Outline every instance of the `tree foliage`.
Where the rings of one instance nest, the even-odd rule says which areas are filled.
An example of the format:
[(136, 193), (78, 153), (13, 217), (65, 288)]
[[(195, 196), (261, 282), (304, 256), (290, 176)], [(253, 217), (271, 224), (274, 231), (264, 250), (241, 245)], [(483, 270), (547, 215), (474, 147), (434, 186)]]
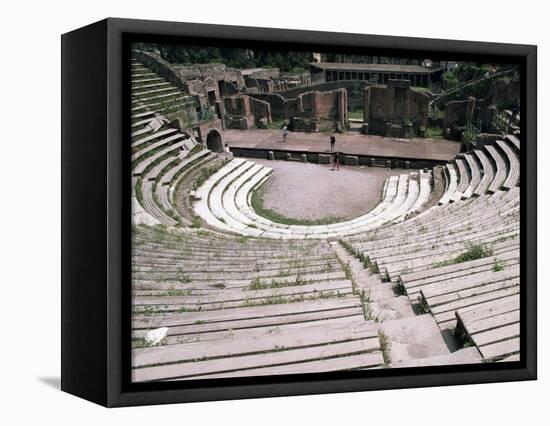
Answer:
[(239, 68), (251, 68), (255, 67), (278, 68), (284, 72), (302, 72), (306, 71), (313, 60), (312, 54), (308, 52), (284, 51), (265, 49), (254, 49), (200, 46), (172, 45), (160, 44), (156, 45), (140, 46), (148, 50), (158, 49), (163, 59), (171, 63), (185, 65), (211, 63), (222, 63), (230, 67)]

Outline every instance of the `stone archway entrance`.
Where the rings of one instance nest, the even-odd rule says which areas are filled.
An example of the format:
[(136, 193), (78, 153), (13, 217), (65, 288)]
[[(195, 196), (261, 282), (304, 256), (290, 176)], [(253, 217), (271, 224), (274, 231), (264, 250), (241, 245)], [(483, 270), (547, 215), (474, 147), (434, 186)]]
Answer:
[(217, 130), (213, 129), (208, 132), (206, 139), (206, 144), (208, 149), (214, 152), (221, 153), (223, 152), (223, 146), (221, 134), (217, 131)]

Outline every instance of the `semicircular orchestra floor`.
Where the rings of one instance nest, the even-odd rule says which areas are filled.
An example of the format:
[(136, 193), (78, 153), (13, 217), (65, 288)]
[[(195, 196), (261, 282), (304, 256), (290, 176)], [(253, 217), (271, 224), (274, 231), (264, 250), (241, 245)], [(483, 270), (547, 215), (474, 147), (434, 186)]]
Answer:
[(299, 221), (318, 221), (327, 223), (353, 219), (372, 210), (379, 203), (385, 179), (393, 175), (398, 175), (399, 171), (380, 168), (354, 167), (341, 166), (339, 171), (333, 171), (331, 165), (324, 165), (283, 161), (255, 160), (253, 161), (273, 169), (271, 176), (262, 186), (261, 191), (262, 204), (264, 208), (275, 212), (282, 216)]

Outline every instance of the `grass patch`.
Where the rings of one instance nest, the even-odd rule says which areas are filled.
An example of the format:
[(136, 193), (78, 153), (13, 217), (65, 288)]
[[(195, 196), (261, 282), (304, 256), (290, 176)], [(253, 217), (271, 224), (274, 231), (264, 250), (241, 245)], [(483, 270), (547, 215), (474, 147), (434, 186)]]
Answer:
[(182, 283), (189, 283), (192, 281), (190, 275), (186, 274), (181, 266), (179, 268), (178, 266), (178, 271), (176, 275), (176, 280)]
[(369, 271), (374, 274), (378, 274), (380, 272), (378, 267), (377, 263), (370, 263), (369, 261)]
[(445, 261), (433, 263), (431, 268), (436, 268), (475, 260), (491, 256), (493, 255), (493, 249), (483, 244), (474, 244), (469, 247), (467, 251), (459, 255), (453, 259)]
[(430, 309), (428, 304), (424, 297), (420, 296), (418, 296), (417, 301), (418, 307), (421, 314), (425, 314), (430, 313)]
[(416, 93), (430, 94), (432, 93), (430, 89), (425, 87), (417, 86), (412, 86), (409, 88), (413, 91), (418, 92)]
[(381, 331), (379, 331), (378, 335), (381, 349), (384, 361), (384, 366), (388, 368), (391, 362), (391, 343), (389, 339), (386, 334)]
[(265, 286), (261, 283), (259, 278), (255, 278), (248, 287), (249, 290), (261, 290), (265, 289)]
[(367, 293), (364, 289), (359, 293), (363, 313), (365, 320), (373, 320), (378, 321), (378, 318), (374, 318), (372, 314), (371, 303), (372, 302), (371, 297), (370, 291)]
[(193, 183), (191, 188), (195, 191), (201, 186), (202, 186), (207, 179), (216, 172), (224, 165), (222, 164), (217, 164), (217, 165), (209, 167), (205, 167), (200, 170), (200, 173)]
[(349, 111), (348, 114), (348, 118), (353, 119), (358, 119), (363, 120), (364, 116), (364, 113), (362, 108), (357, 108), (353, 111)]
[(143, 178), (139, 177), (136, 182), (135, 189), (135, 194), (136, 198), (140, 205), (143, 205), (143, 200), (142, 183), (142, 179)]
[(280, 130), (286, 124), (285, 119), (281, 119), (272, 119), (272, 122), (265, 125), (267, 129), (271, 129)]
[(357, 256), (357, 254), (353, 248), (348, 242), (341, 239), (339, 241), (340, 244), (348, 253), (349, 254), (353, 256)]
[(504, 269), (504, 265), (503, 262), (498, 259), (495, 259), (495, 261), (493, 264), (492, 271), (494, 272), (498, 272), (503, 270)]
[(425, 136), (427, 138), (438, 139), (442, 139), (444, 136), (444, 130), (443, 128), (435, 127), (429, 127), (426, 129)]

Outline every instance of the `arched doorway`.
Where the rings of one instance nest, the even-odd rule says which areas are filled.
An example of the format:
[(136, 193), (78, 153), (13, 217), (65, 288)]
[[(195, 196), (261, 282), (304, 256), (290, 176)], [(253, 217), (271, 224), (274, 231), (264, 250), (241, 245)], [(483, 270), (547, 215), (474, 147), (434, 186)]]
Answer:
[(223, 146), (221, 134), (217, 130), (213, 129), (208, 132), (206, 139), (206, 144), (208, 149), (214, 152), (221, 153), (223, 152)]

